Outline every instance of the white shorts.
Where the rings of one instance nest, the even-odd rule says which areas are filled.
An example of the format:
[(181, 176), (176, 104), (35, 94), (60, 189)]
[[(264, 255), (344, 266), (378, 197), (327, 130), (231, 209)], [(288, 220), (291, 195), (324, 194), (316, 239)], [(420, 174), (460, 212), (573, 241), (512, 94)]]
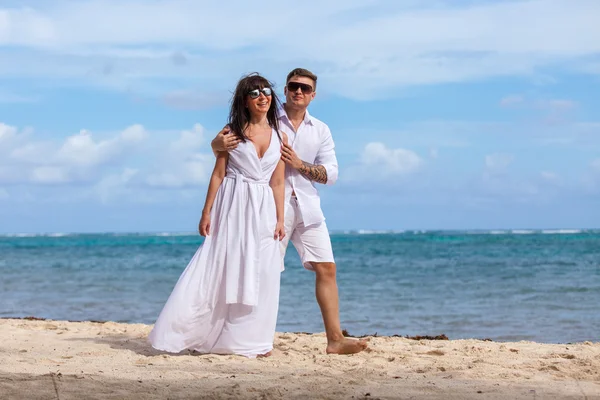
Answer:
[(285, 236), (281, 243), (282, 257), (284, 257), (290, 238), (297, 251), (304, 267), (309, 270), (314, 270), (310, 262), (335, 262), (328, 230), (325, 222), (318, 224), (306, 227), (302, 221), (300, 211), (296, 197), (291, 196), (285, 207)]

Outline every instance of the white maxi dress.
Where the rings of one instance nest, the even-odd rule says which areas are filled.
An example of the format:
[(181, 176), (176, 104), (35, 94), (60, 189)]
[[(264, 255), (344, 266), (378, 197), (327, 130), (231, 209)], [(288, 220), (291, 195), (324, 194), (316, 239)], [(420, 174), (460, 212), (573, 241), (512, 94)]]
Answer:
[(273, 129), (269, 147), (261, 159), (251, 141), (241, 142), (236, 149), (230, 152), (226, 175), (216, 195), (211, 212), (210, 232), (181, 275), (149, 335), (150, 344), (156, 349), (177, 353), (187, 349), (203, 353), (226, 354), (236, 354), (252, 357), (272, 350), (278, 310), (280, 279), (283, 263), (278, 240), (274, 238), (276, 222), (276, 211), (273, 193), (269, 185), (270, 179), (280, 158), (278, 134)]

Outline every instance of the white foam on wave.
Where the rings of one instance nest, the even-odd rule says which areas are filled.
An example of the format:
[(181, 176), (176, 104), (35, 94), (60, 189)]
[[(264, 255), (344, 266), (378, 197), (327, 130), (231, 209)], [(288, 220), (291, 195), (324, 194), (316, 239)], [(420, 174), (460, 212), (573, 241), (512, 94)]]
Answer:
[(537, 232), (534, 230), (516, 229), (515, 230), (511, 230), (511, 233), (514, 234), (533, 234)]
[(109, 235), (115, 237), (159, 237), (182, 236), (186, 236), (195, 235), (195, 232), (114, 232), (110, 233), (101, 233), (104, 235)]
[(0, 237), (10, 237), (23, 238), (44, 237), (60, 237), (71, 236), (75, 234), (63, 233), (7, 233), (5, 234), (0, 234)]
[(195, 235), (198, 233), (192, 232), (160, 232), (162, 233), (149, 234), (149, 236), (171, 237), (174, 236), (186, 236)]
[(577, 234), (582, 232), (581, 230), (577, 229), (554, 229), (552, 230), (541, 230), (542, 234)]
[(401, 234), (406, 232), (403, 230), (371, 230), (367, 229), (349, 230), (338, 230), (332, 229), (334, 230), (329, 230), (329, 234), (336, 235), (342, 235), (340, 234), (347, 235), (386, 235)]
[(392, 233), (391, 231), (383, 230), (366, 230), (360, 229), (362, 230), (358, 230), (357, 233), (362, 235), (377, 234), (385, 234)]

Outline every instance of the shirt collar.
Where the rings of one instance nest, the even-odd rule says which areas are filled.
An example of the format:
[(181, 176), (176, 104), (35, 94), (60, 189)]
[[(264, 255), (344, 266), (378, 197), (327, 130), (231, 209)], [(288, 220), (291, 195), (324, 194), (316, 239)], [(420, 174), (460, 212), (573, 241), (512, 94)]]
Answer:
[[(304, 120), (302, 121), (306, 124), (309, 124), (314, 125), (314, 120), (312, 116), (309, 113), (308, 108), (305, 112)], [(289, 120), (282, 103), (282, 106), (278, 108), (278, 118), (281, 119), (285, 118)]]

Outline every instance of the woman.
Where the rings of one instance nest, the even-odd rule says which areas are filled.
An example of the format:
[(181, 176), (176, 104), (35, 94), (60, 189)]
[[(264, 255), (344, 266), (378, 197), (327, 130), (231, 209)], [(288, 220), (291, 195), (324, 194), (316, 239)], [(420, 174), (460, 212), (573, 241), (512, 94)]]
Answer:
[(218, 154), (209, 185), (199, 227), (200, 234), (206, 238), (180, 277), (148, 337), (154, 348), (176, 353), (188, 348), (203, 353), (238, 354), (250, 357), (269, 355), (272, 350), (278, 309), (280, 276), (283, 265), (278, 241), (284, 238), (284, 162), (280, 160), (280, 146), (282, 140), (287, 143), (287, 136), (279, 132), (277, 116), (278, 100), (268, 80), (256, 74), (250, 74), (239, 81), (232, 100), (229, 121), (230, 130), (242, 141), (235, 150)]

